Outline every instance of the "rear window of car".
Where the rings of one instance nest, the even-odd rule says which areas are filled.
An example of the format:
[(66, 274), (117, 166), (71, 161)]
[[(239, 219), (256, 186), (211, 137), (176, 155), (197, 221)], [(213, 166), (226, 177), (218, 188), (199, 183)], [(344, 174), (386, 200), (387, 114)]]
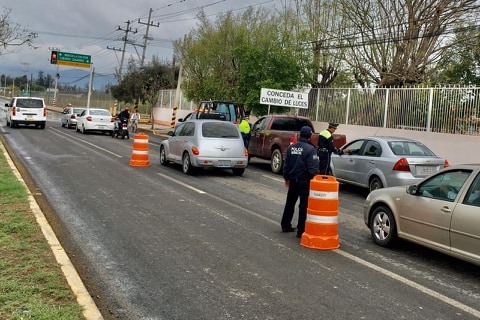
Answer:
[(392, 141), (388, 143), (392, 151), (395, 155), (404, 156), (437, 156), (433, 152), (420, 142), (412, 141)]
[(79, 114), (83, 112), (85, 110), (82, 108), (74, 108), (73, 111), (74, 114)]
[(105, 110), (90, 110), (90, 114), (92, 115), (109, 116), (110, 116), (110, 115), (109, 111)]
[(202, 136), (210, 138), (239, 138), (239, 131), (237, 127), (228, 122), (214, 121), (216, 122), (207, 122), (203, 123), (202, 128)]
[(43, 108), (44, 106), (43, 101), (38, 99), (17, 99), (16, 102), (16, 107), (23, 108)]
[(307, 126), (311, 127), (311, 126), (308, 120), (304, 119), (294, 118), (289, 118), (285, 117), (287, 118), (278, 118), (274, 119), (274, 120), (271, 127), (272, 130), (287, 131), (300, 131), (303, 126)]

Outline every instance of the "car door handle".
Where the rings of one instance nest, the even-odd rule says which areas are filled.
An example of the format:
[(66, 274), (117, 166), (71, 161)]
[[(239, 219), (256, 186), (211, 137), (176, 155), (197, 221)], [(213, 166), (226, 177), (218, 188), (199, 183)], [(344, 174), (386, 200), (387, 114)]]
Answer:
[(444, 213), (450, 213), (453, 211), (447, 206), (445, 206), (441, 208), (441, 211)]

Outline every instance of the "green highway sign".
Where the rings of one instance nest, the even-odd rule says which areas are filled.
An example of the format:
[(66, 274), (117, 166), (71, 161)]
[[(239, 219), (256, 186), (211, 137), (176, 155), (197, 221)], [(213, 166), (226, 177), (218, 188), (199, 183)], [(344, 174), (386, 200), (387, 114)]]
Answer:
[(64, 52), (60, 51), (52, 51), (51, 59), (51, 63), (54, 64), (71, 66), (75, 67), (90, 68), (91, 62), (91, 55), (85, 55), (73, 53)]

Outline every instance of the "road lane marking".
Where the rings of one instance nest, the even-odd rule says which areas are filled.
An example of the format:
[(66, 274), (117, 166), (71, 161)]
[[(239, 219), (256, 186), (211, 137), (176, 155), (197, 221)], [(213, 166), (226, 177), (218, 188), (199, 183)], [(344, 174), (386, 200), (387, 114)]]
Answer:
[(65, 133), (58, 129), (49, 127), (49, 129), (53, 130), (57, 133), (69, 138), (69, 139), (73, 139), (79, 142), (81, 142), (93, 147), (110, 154), (116, 157), (121, 158), (122, 158), (122, 156), (103, 148), (94, 144), (81, 139)]
[(157, 175), (183, 186), (200, 194), (206, 194), (206, 192), (202, 190), (198, 189), (187, 184), (179, 181), (173, 178), (161, 173), (157, 173)]
[[(372, 270), (380, 273), (387, 277), (406, 285), (442, 302), (457, 308), (480, 319), (480, 310), (475, 309), (464, 304), (456, 300), (450, 298), (442, 294), (413, 281), (382, 268), (372, 263), (339, 249), (331, 250), (331, 251)], [(178, 184), (202, 194), (205, 194), (219, 201), (234, 207), (239, 210), (246, 212), (251, 215), (273, 224), (279, 227), (279, 222), (264, 216), (238, 205), (232, 203), (216, 196), (190, 186), (189, 185), (174, 179), (162, 173), (157, 173), (158, 175)], [(239, 224), (230, 217), (216, 213), (220, 216), (229, 221), (238, 225)], [(284, 181), (264, 175), (265, 177), (283, 182)]]

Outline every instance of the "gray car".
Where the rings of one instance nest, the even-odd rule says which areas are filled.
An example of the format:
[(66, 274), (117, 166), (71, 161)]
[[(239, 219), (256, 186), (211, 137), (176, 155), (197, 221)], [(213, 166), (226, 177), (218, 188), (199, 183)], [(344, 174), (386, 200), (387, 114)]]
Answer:
[(364, 221), (370, 230), (374, 242), (381, 246), (387, 247), (393, 245), (398, 238), (403, 238), (464, 260), (480, 265), (480, 164), (450, 166), (438, 173), (423, 180), (417, 184), (405, 187), (393, 187), (376, 190), (370, 193), (365, 201), (364, 214)]
[(169, 162), (182, 164), (182, 169), (185, 174), (192, 174), (196, 168), (208, 168), (231, 169), (234, 175), (242, 175), (248, 164), (248, 151), (245, 149), (242, 137), (237, 126), (231, 122), (214, 120), (188, 120), (178, 124), (174, 131), (169, 132), (169, 138), (161, 142), (160, 150), (160, 163), (166, 166)]
[(397, 137), (370, 136), (361, 139), (357, 139), (340, 148), (338, 154), (332, 154), (331, 161), (331, 172), (339, 181), (356, 185), (367, 188), (371, 191), (377, 189), (385, 187), (408, 185), (414, 184), (448, 166), (448, 161), (435, 155), (430, 149), (420, 142), (412, 139)]
[(61, 117), (61, 126), (64, 127), (70, 128), (72, 127), (76, 127), (77, 121), (77, 116), (79, 116), (85, 109), (86, 108), (69, 107), (71, 108), (66, 108)]

